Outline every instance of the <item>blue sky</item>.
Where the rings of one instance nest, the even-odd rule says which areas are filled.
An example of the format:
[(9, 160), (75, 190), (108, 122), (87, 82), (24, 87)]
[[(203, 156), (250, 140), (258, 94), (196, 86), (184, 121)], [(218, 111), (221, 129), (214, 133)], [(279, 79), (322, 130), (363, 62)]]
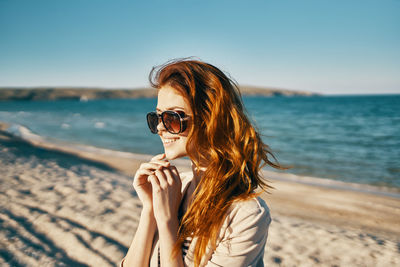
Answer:
[(0, 86), (86, 86), (121, 88), (128, 88), (148, 86), (147, 76), (152, 66), (160, 64), (172, 58), (194, 56), (211, 63), (227, 72), (240, 84), (304, 90), (330, 94), (400, 93), (400, 0), (316, 0), (312, 1), (286, 0), (265, 1), (185, 0), (156, 1), (90, 0), (25, 0), (0, 0)]

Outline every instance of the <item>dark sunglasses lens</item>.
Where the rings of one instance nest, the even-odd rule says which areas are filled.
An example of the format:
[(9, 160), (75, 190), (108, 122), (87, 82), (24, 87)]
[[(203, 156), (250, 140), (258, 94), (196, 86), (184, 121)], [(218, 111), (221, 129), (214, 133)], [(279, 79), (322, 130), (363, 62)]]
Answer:
[(155, 112), (151, 112), (147, 114), (147, 120), (148, 126), (151, 132), (155, 134), (156, 133), (157, 133), (158, 120), (158, 116)]
[(174, 112), (165, 112), (161, 115), (163, 115), (163, 120), (165, 128), (171, 133), (180, 133), (181, 129), (181, 125), (180, 118), (178, 114)]

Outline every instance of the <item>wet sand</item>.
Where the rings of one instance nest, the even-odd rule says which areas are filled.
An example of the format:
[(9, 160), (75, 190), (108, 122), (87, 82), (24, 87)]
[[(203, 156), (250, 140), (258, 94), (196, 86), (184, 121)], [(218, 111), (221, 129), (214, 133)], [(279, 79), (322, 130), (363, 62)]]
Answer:
[[(148, 160), (149, 156), (121, 154), (100, 153), (89, 149), (76, 151), (73, 147), (47, 144), (54, 147), (47, 147), (38, 141), (33, 145), (20, 141), (3, 134), (0, 137), (0, 168), (1, 172), (0, 203), (1, 210), (0, 215), (1, 228), (0, 239), (0, 266), (115, 266), (126, 252), (137, 227), (141, 206), (132, 187), (132, 175), (142, 161)], [(273, 220), (270, 228), (264, 261), (267, 266), (400, 266), (400, 198), (341, 189), (312, 185), (290, 181), (290, 175), (265, 172), (274, 188), (271, 193), (262, 195), (270, 207)], [(187, 161), (174, 162), (180, 170), (187, 170), (189, 166)]]

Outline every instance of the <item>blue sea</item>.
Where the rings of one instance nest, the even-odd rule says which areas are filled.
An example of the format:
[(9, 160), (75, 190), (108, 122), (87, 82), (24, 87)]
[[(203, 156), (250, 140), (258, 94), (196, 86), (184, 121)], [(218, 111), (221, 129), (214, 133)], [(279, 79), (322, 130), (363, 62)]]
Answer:
[[(369, 96), (327, 96), (305, 97), (244, 97), (244, 102), (249, 116), (263, 135), (263, 140), (272, 148), (280, 163), (292, 167), (288, 172), (301, 175), (324, 178), (348, 182), (400, 188), (400, 95), (371, 95)], [(156, 99), (110, 99), (82, 102), (71, 100), (47, 101), (18, 101), (0, 102), (0, 121), (22, 125), (39, 135), (53, 139), (122, 151), (146, 154), (154, 154), (162, 152), (162, 145), (157, 135), (151, 134), (146, 125), (145, 114), (156, 108)]]

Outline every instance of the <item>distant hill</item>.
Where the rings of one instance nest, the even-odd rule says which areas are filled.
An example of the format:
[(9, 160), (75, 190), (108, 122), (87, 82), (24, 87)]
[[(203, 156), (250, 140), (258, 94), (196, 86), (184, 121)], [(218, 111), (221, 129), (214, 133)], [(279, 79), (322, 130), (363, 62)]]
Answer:
[(240, 86), (240, 90), (242, 94), (242, 95), (261, 96), (314, 96), (321, 95), (316, 93), (305, 91), (299, 91), (283, 89), (275, 88), (258, 87), (254, 86), (248, 86), (242, 85), (244, 86)]
[[(47, 88), (0, 88), (0, 101), (13, 100), (49, 100), (70, 99), (74, 99), (84, 101), (92, 99), (110, 99), (133, 98), (153, 98), (157, 96), (157, 93), (155, 89), (147, 88), (125, 89), (86, 88), (65, 88), (61, 87)], [(318, 94), (308, 92), (266, 88), (247, 86), (240, 87), (242, 95), (261, 96), (313, 96)]]

